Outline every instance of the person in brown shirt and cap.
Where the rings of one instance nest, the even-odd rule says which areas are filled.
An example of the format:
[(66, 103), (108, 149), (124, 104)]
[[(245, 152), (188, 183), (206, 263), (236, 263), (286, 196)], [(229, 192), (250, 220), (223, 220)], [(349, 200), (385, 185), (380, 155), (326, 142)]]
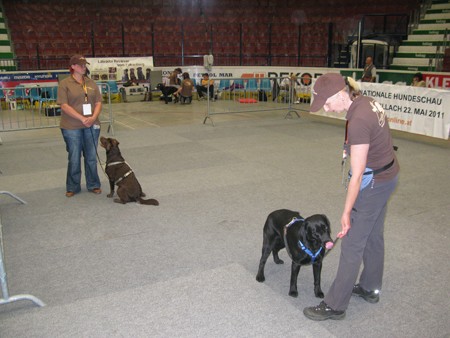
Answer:
[(101, 185), (97, 170), (97, 163), (96, 152), (100, 131), (100, 123), (99, 118), (102, 108), (102, 96), (96, 82), (86, 76), (87, 65), (88, 63), (83, 55), (73, 55), (70, 59), (69, 63), (71, 76), (64, 79), (60, 82), (58, 87), (57, 102), (61, 107), (61, 117), (60, 126), (68, 154), (68, 164), (66, 180), (66, 196), (71, 197), (81, 191), (81, 156), (84, 156), (84, 163), (86, 184), (88, 191), (97, 194), (101, 193)]
[[(398, 182), (399, 165), (395, 155), (387, 115), (380, 104), (372, 98), (362, 95), (355, 80), (351, 78), (346, 78), (336, 73), (329, 73), (318, 77), (313, 89), (313, 101), (310, 110), (314, 112), (320, 110), (339, 112), (346, 112), (347, 125), (345, 134), (344, 157), (350, 155), (350, 169), (348, 187), (341, 219), (341, 230), (337, 235), (341, 240), (341, 253), (336, 276), (325, 298), (319, 305), (305, 308), (304, 315), (311, 320), (343, 319), (352, 295), (360, 297), (370, 303), (378, 303), (382, 283), (384, 264), (384, 224), (388, 201)], [(361, 264), (365, 266), (359, 274)]]

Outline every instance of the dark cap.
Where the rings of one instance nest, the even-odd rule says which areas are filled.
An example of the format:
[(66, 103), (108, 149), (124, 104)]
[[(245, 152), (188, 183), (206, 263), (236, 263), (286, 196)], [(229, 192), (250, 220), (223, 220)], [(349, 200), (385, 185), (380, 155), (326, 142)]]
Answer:
[(310, 108), (310, 111), (313, 112), (319, 111), (324, 105), (328, 98), (336, 94), (340, 91), (345, 88), (346, 84), (343, 76), (339, 74), (335, 73), (328, 73), (319, 77), (316, 81), (313, 90), (313, 102)]
[(70, 65), (79, 64), (77, 65), (82, 65), (89, 64), (84, 56), (76, 54), (77, 55), (73, 55), (70, 59)]

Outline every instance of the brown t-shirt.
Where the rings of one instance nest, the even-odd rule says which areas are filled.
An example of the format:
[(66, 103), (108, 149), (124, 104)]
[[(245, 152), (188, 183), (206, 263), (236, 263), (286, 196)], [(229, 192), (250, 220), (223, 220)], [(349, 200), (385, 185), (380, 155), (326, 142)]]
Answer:
[(392, 140), (389, 126), (386, 114), (380, 104), (370, 97), (360, 96), (355, 99), (348, 110), (346, 117), (348, 121), (347, 134), (347, 140), (349, 145), (365, 144), (369, 144), (369, 148), (366, 167), (370, 168), (374, 170), (381, 168), (388, 164), (395, 158), (394, 164), (388, 169), (380, 173), (375, 176), (376, 180), (381, 181), (386, 181), (395, 177), (399, 171), (399, 165), (394, 153)]
[[(86, 93), (84, 87), (72, 77), (74, 76), (69, 76), (60, 82), (58, 88), (57, 101), (58, 105), (67, 104), (74, 108), (81, 116), (83, 113), (83, 105), (85, 103), (85, 96), (87, 91), (87, 103), (91, 103), (92, 113), (94, 110), (96, 102), (102, 102), (102, 96), (96, 82), (85, 76), (85, 82)], [(66, 114), (62, 110), (60, 124), (60, 128), (65, 129), (78, 129), (85, 128), (81, 121)], [(98, 120), (94, 124), (101, 124)]]
[(182, 81), (181, 88), (181, 95), (185, 97), (189, 97), (192, 96), (192, 92), (194, 87), (194, 84), (192, 80), (190, 79), (185, 79)]

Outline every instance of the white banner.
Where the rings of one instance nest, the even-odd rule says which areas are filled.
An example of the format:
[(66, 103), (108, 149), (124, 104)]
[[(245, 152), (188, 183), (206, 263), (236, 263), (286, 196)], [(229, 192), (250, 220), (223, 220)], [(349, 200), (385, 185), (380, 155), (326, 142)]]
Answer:
[[(448, 139), (450, 130), (450, 91), (437, 89), (394, 85), (373, 83), (360, 83), (362, 94), (366, 96), (372, 97), (381, 104), (387, 115), (391, 129), (399, 130), (444, 139)], [(342, 119), (345, 118), (345, 113), (328, 113), (322, 110), (318, 114)]]
[(112, 57), (106, 58), (86, 58), (89, 63), (88, 68), (92, 79), (96, 81), (118, 81), (122, 82), (133, 81), (140, 82), (138, 81), (146, 82), (150, 77), (150, 71), (153, 70), (153, 57)]

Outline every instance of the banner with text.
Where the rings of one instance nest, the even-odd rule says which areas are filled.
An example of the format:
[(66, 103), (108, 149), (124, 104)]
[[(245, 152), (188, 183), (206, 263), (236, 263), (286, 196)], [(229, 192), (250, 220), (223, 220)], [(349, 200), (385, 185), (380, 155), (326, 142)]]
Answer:
[[(360, 83), (362, 94), (373, 98), (380, 103), (387, 115), (391, 129), (399, 130), (444, 139), (448, 139), (450, 130), (450, 92), (446, 90), (427, 88), (394, 85), (371, 83)], [(342, 119), (345, 118), (345, 113), (340, 113), (326, 112), (322, 110), (318, 114)]]
[(87, 58), (87, 60), (90, 64), (88, 68), (90, 72), (90, 77), (96, 81), (119, 81), (126, 82), (130, 81), (137, 82), (145, 82), (149, 80), (150, 76), (150, 72), (153, 67), (153, 57), (115, 57), (93, 58)]

